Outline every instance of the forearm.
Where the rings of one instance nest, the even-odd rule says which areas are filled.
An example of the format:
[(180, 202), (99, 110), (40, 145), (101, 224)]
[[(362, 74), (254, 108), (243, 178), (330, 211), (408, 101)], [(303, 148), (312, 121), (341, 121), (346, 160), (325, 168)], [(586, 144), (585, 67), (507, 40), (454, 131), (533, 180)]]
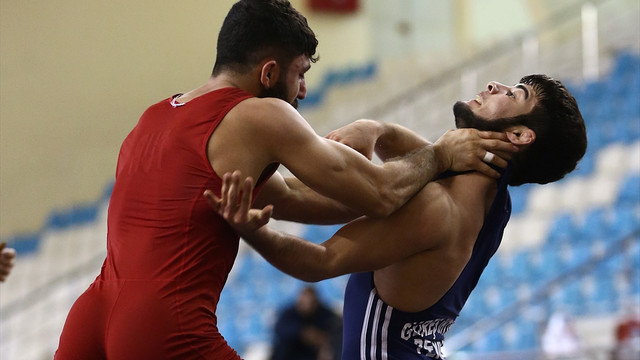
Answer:
[(310, 224), (328, 225), (333, 224), (342, 224), (361, 216), (363, 212), (359, 212), (345, 205), (338, 201), (322, 195), (310, 188), (295, 177), (283, 177), (277, 172), (265, 185), (262, 191), (254, 203), (254, 207), (258, 208), (262, 208), (268, 205), (274, 205), (274, 209), (272, 217), (279, 220), (284, 220)]
[(433, 180), (447, 168), (441, 160), (438, 155), (437, 149), (432, 145), (426, 145), (421, 147), (409, 154), (386, 162), (381, 165), (384, 172), (391, 176), (391, 183), (385, 185), (387, 202), (390, 205), (382, 215), (387, 216), (399, 208), (424, 186), (428, 182)]
[(331, 270), (328, 260), (330, 256), (327, 249), (324, 246), (313, 243), (289, 234), (283, 233), (272, 229), (267, 226), (264, 226), (254, 232), (249, 234), (243, 234), (242, 238), (254, 249), (272, 265), (287, 274), (303, 281), (315, 282), (343, 274), (334, 274)]
[[(446, 169), (435, 148), (428, 141), (409, 129), (399, 125), (375, 120), (361, 119), (329, 133), (328, 138), (347, 145), (370, 158), (373, 151), (385, 162), (379, 169), (378, 173), (371, 174), (365, 185), (374, 185), (366, 191), (377, 191), (381, 193), (371, 196), (371, 200), (384, 205), (378, 213), (366, 213), (373, 216), (385, 216), (396, 210), (400, 206), (427, 182), (433, 179)], [(368, 205), (365, 200), (361, 200), (362, 206), (373, 206), (374, 204)], [(360, 188), (352, 188), (354, 192)]]
[(296, 179), (299, 184), (284, 206), (275, 206), (273, 216), (276, 219), (308, 224), (328, 225), (337, 224), (343, 224), (356, 218), (362, 215), (361, 212), (354, 210), (343, 204), (335, 200), (319, 194), (300, 182)]

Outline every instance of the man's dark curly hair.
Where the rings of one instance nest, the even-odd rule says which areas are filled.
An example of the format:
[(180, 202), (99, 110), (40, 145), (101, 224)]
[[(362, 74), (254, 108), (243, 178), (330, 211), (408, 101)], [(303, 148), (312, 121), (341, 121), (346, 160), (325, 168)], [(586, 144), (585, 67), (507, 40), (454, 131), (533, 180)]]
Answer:
[(228, 70), (244, 74), (266, 57), (273, 56), (282, 68), (287, 68), (294, 58), (301, 55), (307, 55), (312, 62), (318, 61), (315, 55), (318, 42), (305, 17), (298, 12), (287, 0), (240, 0), (232, 6), (224, 21), (218, 37), (216, 61), (211, 75), (217, 75), (224, 70)]
[(527, 126), (536, 133), (536, 140), (525, 150), (515, 154), (512, 160), (514, 167), (510, 181), (510, 185), (520, 185), (524, 183), (538, 183), (543, 184), (559, 180), (574, 169), (587, 150), (587, 142), (585, 124), (575, 99), (561, 82), (544, 75), (529, 75), (521, 78), (520, 83), (530, 85), (537, 97), (537, 104), (530, 113), (512, 118), (513, 123)]

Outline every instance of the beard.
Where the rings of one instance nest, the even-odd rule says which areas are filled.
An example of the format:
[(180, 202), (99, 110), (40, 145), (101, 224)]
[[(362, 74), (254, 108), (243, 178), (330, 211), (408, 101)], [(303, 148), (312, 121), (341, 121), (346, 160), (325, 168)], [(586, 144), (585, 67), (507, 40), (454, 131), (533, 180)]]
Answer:
[(516, 123), (511, 119), (507, 119), (503, 118), (490, 120), (480, 117), (474, 114), (468, 104), (461, 101), (459, 101), (454, 104), (453, 109), (455, 120), (456, 128), (473, 128), (482, 131), (487, 131), (502, 132)]
[(298, 108), (298, 99), (296, 98), (291, 102), (287, 97), (288, 93), (286, 85), (283, 81), (279, 81), (271, 87), (263, 90), (261, 94), (257, 96), (262, 98), (267, 97), (277, 98), (285, 101), (289, 103), (296, 109)]

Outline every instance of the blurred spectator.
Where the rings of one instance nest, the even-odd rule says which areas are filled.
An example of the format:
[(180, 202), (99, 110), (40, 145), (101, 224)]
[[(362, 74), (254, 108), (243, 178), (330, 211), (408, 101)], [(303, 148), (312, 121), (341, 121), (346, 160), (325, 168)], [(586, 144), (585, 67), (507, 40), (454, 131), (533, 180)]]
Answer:
[(279, 315), (275, 325), (275, 330), (272, 355), (271, 360), (336, 360), (340, 358), (341, 334), (341, 318), (328, 307), (322, 303), (313, 287), (307, 286), (301, 290), (294, 304), (284, 309)]
[(640, 359), (640, 310), (638, 307), (638, 303), (631, 301), (626, 305), (622, 315), (617, 325), (615, 330), (616, 346), (614, 350), (613, 357), (614, 360), (635, 360)]
[(560, 312), (555, 312), (550, 318), (542, 337), (542, 349), (545, 355), (545, 359), (570, 359), (572, 360), (583, 359), (580, 341), (574, 328), (571, 320), (569, 316)]

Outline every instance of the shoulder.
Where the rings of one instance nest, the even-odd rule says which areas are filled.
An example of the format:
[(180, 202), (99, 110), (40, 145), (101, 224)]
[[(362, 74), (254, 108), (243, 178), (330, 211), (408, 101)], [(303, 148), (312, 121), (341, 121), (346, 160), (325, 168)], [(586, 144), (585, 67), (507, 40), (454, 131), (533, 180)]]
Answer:
[(269, 134), (272, 132), (279, 132), (286, 131), (290, 134), (298, 129), (306, 132), (313, 131), (311, 127), (293, 106), (285, 101), (275, 98), (257, 98), (253, 97), (245, 100), (236, 105), (228, 114), (231, 118), (242, 119), (242, 125), (251, 126), (254, 130), (265, 131)]
[(263, 98), (252, 97), (244, 100), (234, 107), (233, 111), (248, 118), (281, 118), (283, 115), (289, 117), (300, 117), (299, 113), (294, 109), (292, 105), (280, 99), (271, 97)]

